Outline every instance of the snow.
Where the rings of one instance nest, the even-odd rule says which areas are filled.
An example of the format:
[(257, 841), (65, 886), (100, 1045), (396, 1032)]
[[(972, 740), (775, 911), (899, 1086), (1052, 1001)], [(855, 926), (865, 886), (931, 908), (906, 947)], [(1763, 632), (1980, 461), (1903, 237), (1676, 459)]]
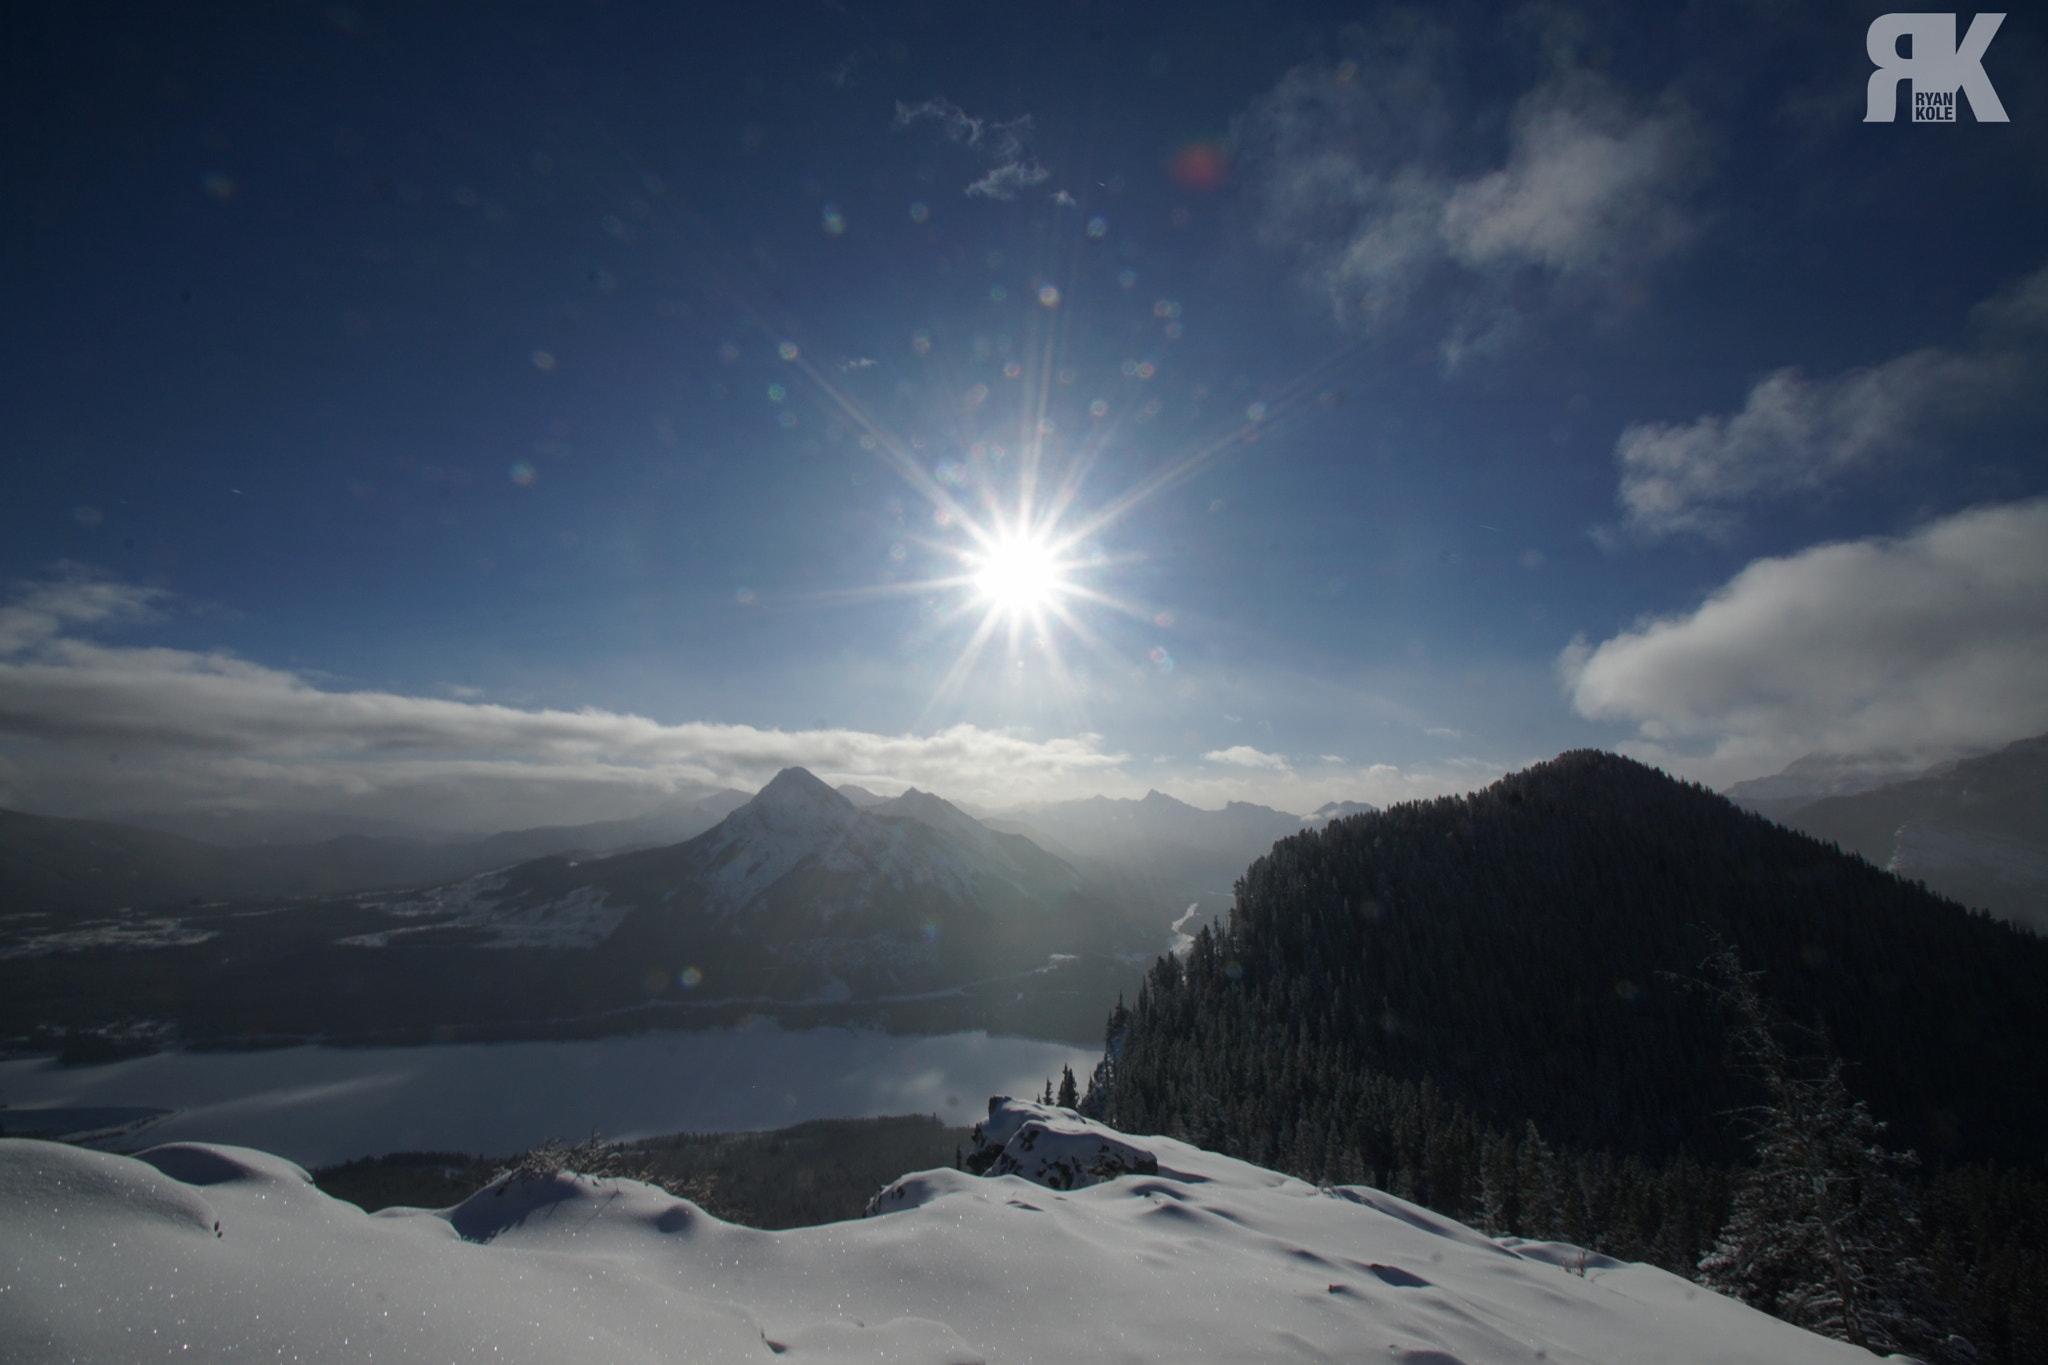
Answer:
[(1200, 902), (1194, 902), (1189, 904), (1184, 912), (1173, 921), (1170, 927), (1173, 937), (1166, 951), (1169, 955), (1178, 955), (1184, 953), (1193, 947), (1196, 940), (1194, 935), (1187, 932), (1186, 926), (1199, 914)]
[(1520, 1362), (1838, 1365), (1874, 1359), (1866, 1351), (1812, 1336), (1670, 1275), (1553, 1245), (1500, 1242), (1366, 1187), (1324, 1190), (1165, 1138), (1113, 1135), (1065, 1111), (1006, 1101), (990, 1119), (1014, 1141), (1033, 1129), (1143, 1150), (1158, 1169), (1061, 1192), (1014, 1174), (982, 1178), (943, 1168), (897, 1181), (891, 1212), (855, 1222), (770, 1233), (734, 1227), (644, 1184), (563, 1176), (486, 1189), (454, 1210), (367, 1215), (318, 1193), (292, 1163), (248, 1149), (174, 1144), (127, 1158), (34, 1141), (0, 1140), (0, 1331), (15, 1362), (278, 1358), (302, 1361), (772, 1361), (804, 1365), (1347, 1360), (1456, 1365)]
[(508, 881), (503, 873), (487, 873), (426, 891), (417, 899), (387, 902), (367, 897), (357, 898), (365, 904), (402, 917), (447, 916), (422, 926), (374, 932), (335, 940), (339, 945), (378, 948), (387, 947), (392, 939), (427, 930), (440, 931), (451, 927), (480, 929), (490, 936), (478, 946), (485, 948), (590, 948), (606, 940), (633, 907), (606, 904), (606, 893), (596, 886), (580, 886), (557, 898), (531, 903), (502, 904), (498, 898)]
[(931, 1113), (962, 1126), (980, 1119), (989, 1093), (1035, 1093), (1065, 1065), (1084, 1075), (1095, 1059), (1083, 1047), (972, 1032), (921, 1037), (842, 1029), (784, 1030), (765, 1018), (742, 1028), (654, 1032), (601, 1039), (381, 1048), (292, 1047), (242, 1052), (167, 1052), (86, 1067), (63, 1067), (46, 1058), (0, 1060), (0, 1122), (13, 1132), (38, 1127), (37, 1114), (52, 1109), (126, 1109), (149, 1121), (107, 1143), (129, 1150), (172, 1141), (220, 1142), (261, 1148), (313, 1167), (398, 1150), (462, 1151), (505, 1156), (551, 1137), (578, 1139), (594, 1129), (619, 1140), (670, 1133), (762, 1130), (823, 1117)]
[(753, 801), (736, 811), (694, 847), (704, 910), (720, 920), (755, 905), (778, 881), (804, 863), (814, 861), (817, 869), (858, 879), (841, 897), (811, 893), (828, 918), (834, 911), (855, 909), (893, 891), (927, 886), (960, 901), (972, 900), (979, 877), (1016, 878), (1016, 862), (987, 829), (937, 798), (912, 790), (899, 798), (862, 810), (802, 768), (784, 769)]
[(158, 917), (136, 920), (99, 922), (81, 928), (36, 936), (0, 950), (0, 960), (48, 955), (54, 953), (112, 949), (124, 951), (189, 946), (204, 942), (218, 936), (219, 931), (190, 928), (179, 918)]

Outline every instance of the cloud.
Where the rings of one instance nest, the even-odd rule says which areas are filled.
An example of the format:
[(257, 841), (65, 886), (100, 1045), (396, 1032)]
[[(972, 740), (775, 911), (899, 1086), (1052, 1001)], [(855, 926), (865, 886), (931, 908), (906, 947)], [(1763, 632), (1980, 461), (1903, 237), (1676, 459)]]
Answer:
[[(1233, 158), (1249, 190), (1259, 239), (1292, 259), (1303, 282), (1325, 297), (1340, 324), (1377, 329), (1404, 315), (1425, 290), (1434, 290), (1456, 323), (1443, 344), (1447, 358), (1493, 343), (1513, 329), (1518, 313), (1567, 299), (1616, 296), (1652, 263), (1684, 243), (1692, 231), (1685, 204), (1698, 160), (1694, 121), (1676, 106), (1645, 112), (1597, 77), (1566, 67), (1521, 97), (1499, 131), (1457, 105), (1449, 34), (1411, 19), (1382, 34), (1363, 61), (1296, 67), (1233, 123)], [(1507, 155), (1476, 153), (1470, 143), (1504, 130)]]
[(58, 564), (54, 581), (16, 585), (17, 600), (0, 608), (0, 659), (12, 656), (49, 641), (71, 627), (146, 620), (154, 615), (156, 603), (165, 596), (160, 590), (108, 580), (79, 564)]
[(1848, 478), (1927, 451), (1939, 438), (2033, 390), (2042, 380), (2041, 355), (2025, 332), (2048, 330), (2048, 270), (2042, 270), (1975, 310), (1979, 342), (1965, 353), (1930, 348), (1823, 379), (1810, 379), (1794, 368), (1780, 369), (1753, 386), (1742, 409), (1731, 416), (1705, 415), (1683, 424), (1642, 423), (1626, 427), (1616, 445), (1624, 529), (1639, 541), (1655, 541), (1684, 533), (1723, 537), (1737, 526), (1743, 508), (1756, 502), (1821, 491)]
[(75, 575), (25, 589), (0, 614), (0, 806), (79, 815), (201, 807), (253, 810), (356, 811), (429, 827), (487, 829), (603, 818), (636, 812), (671, 791), (703, 784), (756, 788), (784, 766), (802, 765), (835, 782), (912, 785), (979, 800), (1065, 794), (1082, 778), (1110, 774), (1126, 756), (1108, 750), (1096, 734), (1037, 740), (962, 723), (936, 733), (891, 735), (841, 729), (786, 731), (708, 722), (669, 723), (610, 711), (525, 709), (470, 700), (329, 689), (301, 675), (216, 652), (108, 645), (82, 636), (79, 629), (139, 619), (164, 597), (160, 592)]
[(967, 196), (1012, 200), (1020, 190), (1041, 183), (1052, 173), (1027, 155), (1026, 147), (1034, 126), (1028, 114), (1000, 123), (971, 116), (944, 98), (932, 98), (914, 106), (898, 101), (894, 123), (900, 129), (927, 122), (935, 124), (948, 141), (981, 154), (991, 164), (988, 172), (965, 187)]
[(1582, 79), (1556, 82), (1534, 90), (1521, 101), (1512, 119), (1512, 148), (1507, 166), (1455, 185), (1443, 205), (1441, 232), (1454, 257), (1470, 267), (1534, 264), (1565, 275), (1595, 274), (1665, 254), (1686, 239), (1689, 227), (1671, 192), (1688, 155), (1687, 124), (1675, 115), (1634, 117), (1600, 87)]
[(1908, 536), (1825, 544), (1791, 556), (1756, 560), (1690, 614), (1646, 621), (1592, 648), (1580, 641), (1565, 651), (1559, 663), (1573, 707), (1586, 718), (1634, 722), (1644, 755), (1667, 759), (1717, 785), (1777, 770), (1805, 753), (1859, 754), (1886, 750), (1935, 760), (1967, 749), (1998, 746), (2048, 729), (2048, 498), (1975, 509), (1944, 518)]
[(1456, 757), (1409, 768), (1327, 755), (1305, 776), (1283, 756), (1241, 745), (1209, 752), (1202, 763), (1175, 756), (1133, 757), (1092, 732), (1045, 738), (964, 724), (927, 734), (888, 734), (848, 729), (779, 730), (707, 721), (669, 722), (610, 710), (529, 708), (490, 703), (463, 688), (443, 686), (426, 696), (357, 688), (229, 654), (108, 642), (106, 631), (174, 614), (182, 605), (169, 593), (112, 581), (73, 566), (46, 583), (19, 585), (13, 603), (0, 607), (0, 807), (82, 817), (220, 816), (221, 837), (234, 837), (253, 818), (309, 838), (353, 828), (481, 832), (640, 815), (670, 796), (719, 785), (754, 790), (784, 766), (801, 765), (831, 781), (894, 791), (912, 785), (991, 808), (1091, 794), (1138, 797), (1153, 786), (1208, 809), (1241, 799), (1303, 813), (1332, 800), (1365, 800), (1380, 806), (1474, 788), (1523, 763)]
[(1006, 163), (993, 168), (965, 189), (969, 197), (981, 197), (1002, 200), (1014, 199), (1019, 191), (1041, 182), (1048, 178), (1052, 172), (1040, 165), (1028, 163)]
[(1285, 757), (1263, 752), (1247, 745), (1239, 745), (1220, 750), (1211, 751), (1203, 755), (1204, 761), (1257, 769), (1284, 770), (1290, 767)]

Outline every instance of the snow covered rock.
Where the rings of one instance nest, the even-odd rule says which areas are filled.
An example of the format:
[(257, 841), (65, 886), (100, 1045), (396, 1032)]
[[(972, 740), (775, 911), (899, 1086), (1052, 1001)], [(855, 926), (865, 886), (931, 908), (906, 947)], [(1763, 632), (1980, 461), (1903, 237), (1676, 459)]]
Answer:
[(965, 1164), (972, 1173), (997, 1176), (1014, 1175), (1058, 1191), (1078, 1189), (1127, 1174), (1158, 1174), (1160, 1165), (1153, 1152), (1073, 1110), (995, 1096), (989, 1101), (989, 1117), (974, 1129), (975, 1148)]

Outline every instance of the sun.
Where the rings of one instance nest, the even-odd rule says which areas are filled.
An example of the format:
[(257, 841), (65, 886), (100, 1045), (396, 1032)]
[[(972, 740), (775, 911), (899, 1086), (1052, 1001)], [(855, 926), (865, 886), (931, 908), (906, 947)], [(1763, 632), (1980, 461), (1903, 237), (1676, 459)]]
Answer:
[(970, 580), (975, 590), (994, 612), (1013, 617), (1037, 615), (1053, 605), (1066, 586), (1063, 566), (1055, 549), (1049, 543), (1026, 536), (1011, 536), (997, 540), (976, 556)]

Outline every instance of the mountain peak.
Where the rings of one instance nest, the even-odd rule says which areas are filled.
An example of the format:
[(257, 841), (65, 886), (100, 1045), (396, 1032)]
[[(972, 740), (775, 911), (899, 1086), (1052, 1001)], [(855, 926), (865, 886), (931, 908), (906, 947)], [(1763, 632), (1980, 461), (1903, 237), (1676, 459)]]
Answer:
[(772, 804), (788, 804), (794, 802), (813, 804), (820, 802), (851, 804), (847, 799), (827, 784), (804, 768), (794, 766), (781, 770), (757, 795), (754, 801)]
[(912, 787), (896, 798), (883, 802), (872, 808), (876, 815), (909, 818), (972, 840), (978, 844), (986, 846), (992, 843), (987, 828), (939, 796)]

